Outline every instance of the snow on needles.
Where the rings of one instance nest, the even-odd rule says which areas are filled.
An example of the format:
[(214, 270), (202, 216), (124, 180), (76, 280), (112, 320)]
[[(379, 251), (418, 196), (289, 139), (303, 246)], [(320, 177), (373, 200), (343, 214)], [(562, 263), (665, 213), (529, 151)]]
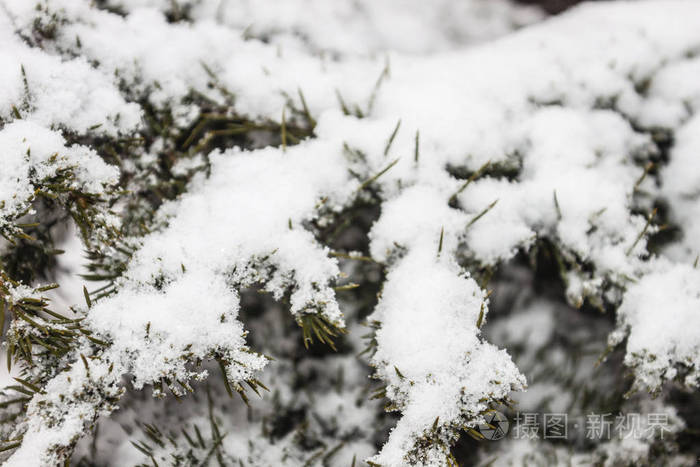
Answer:
[[(686, 78), (697, 71), (700, 46), (700, 4), (687, 0), (655, 1), (589, 6), (480, 46), (457, 50), (437, 27), (427, 41), (394, 50), (404, 35), (355, 33), (328, 46), (338, 53), (329, 61), (320, 50), (335, 31), (326, 27), (350, 15), (361, 32), (368, 20), (355, 11), (318, 7), (328, 18), (290, 18), (283, 24), (248, 3), (255, 27), (248, 31), (232, 10), (220, 11), (207, 2), (192, 2), (193, 21), (169, 21), (171, 2), (121, 1), (118, 14), (75, 0), (42, 1), (38, 10), (19, 0), (0, 2), (0, 58), (11, 65), (0, 72), (0, 144), (5, 158), (0, 177), (0, 214), (17, 214), (30, 203), (32, 177), (50, 177), (63, 167), (76, 171), (76, 183), (92, 193), (117, 180), (117, 169), (106, 165), (88, 145), (66, 145), (66, 134), (89, 138), (133, 134), (142, 124), (143, 106), (171, 112), (175, 129), (186, 130), (203, 111), (197, 102), (232, 103), (237, 113), (256, 121), (279, 121), (285, 105), (306, 106), (318, 123), (311, 138), (296, 145), (246, 151), (236, 148), (206, 154), (208, 167), (192, 178), (185, 193), (160, 207), (157, 226), (141, 239), (114, 293), (85, 310), (87, 327), (111, 344), (93, 356), (88, 342), (74, 353), (75, 363), (35, 395), (20, 430), (24, 440), (7, 465), (30, 465), (57, 461), (98, 415), (114, 410), (122, 375), (129, 375), (136, 388), (168, 378), (184, 385), (207, 374), (192, 369), (192, 362), (220, 359), (232, 385), (256, 379), (267, 360), (247, 346), (244, 325), (238, 318), (241, 290), (257, 284), (278, 300), (287, 297), (294, 320), (313, 314), (342, 329), (345, 322), (333, 289), (341, 273), (328, 247), (316, 239), (313, 226), (374, 195), (382, 210), (369, 235), (371, 259), (383, 265), (388, 275), (370, 321), (375, 328), (376, 351), (370, 360), (400, 418), (382, 449), (370, 461), (385, 465), (443, 465), (460, 430), (473, 427), (490, 405), (527, 385), (507, 353), (483, 339), (479, 328), (488, 318), (488, 294), (482, 272), (545, 242), (552, 244), (572, 303), (619, 309), (611, 345), (627, 340), (626, 364), (635, 369), (636, 387), (656, 390), (666, 381), (681, 378), (690, 386), (698, 384), (700, 337), (698, 331), (700, 273), (686, 259), (700, 251), (697, 180), (699, 81)], [(653, 209), (662, 198), (670, 203), (670, 216), (686, 235), (656, 256), (648, 252), (647, 236), (657, 231)], [(669, 157), (657, 180), (646, 175), (645, 167)], [(677, 135), (677, 145), (664, 155), (663, 135)], [(405, 52), (449, 51), (419, 57)], [(365, 53), (384, 50), (381, 60)]]
[(108, 165), (90, 148), (77, 145), (66, 147), (66, 143), (61, 134), (31, 121), (18, 120), (4, 126), (0, 132), (0, 145), (3, 151), (3, 169), (0, 173), (0, 229), (4, 228), (3, 220), (13, 218), (29, 209), (35, 194), (34, 189), (41, 181), (50, 179), (69, 170), (72, 176), (70, 184), (72, 188), (99, 195), (103, 192), (105, 187), (115, 185), (118, 179), (118, 169)]

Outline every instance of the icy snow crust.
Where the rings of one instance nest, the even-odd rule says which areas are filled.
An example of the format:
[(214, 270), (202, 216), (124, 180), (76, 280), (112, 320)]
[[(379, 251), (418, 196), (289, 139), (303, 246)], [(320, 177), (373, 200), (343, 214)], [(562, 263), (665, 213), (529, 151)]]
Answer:
[[(0, 2), (0, 56), (7, 65), (0, 73), (1, 219), (29, 206), (32, 177), (48, 177), (59, 167), (74, 167), (84, 188), (98, 192), (119, 176), (88, 147), (66, 145), (61, 132), (108, 136), (133, 133), (141, 123), (136, 97), (146, 96), (152, 106), (170, 108), (185, 128), (199, 112), (185, 97), (193, 90), (221, 102), (221, 93), (208, 85), (212, 69), (221, 85), (234, 94), (238, 113), (278, 121), (288, 98), (301, 89), (318, 124), (313, 138), (293, 147), (212, 153), (210, 175), (198, 174), (182, 197), (161, 207), (159, 229), (144, 237), (115, 294), (96, 303), (87, 313), (89, 327), (112, 344), (87, 370), (80, 361), (53, 379), (31, 402), (22, 445), (6, 465), (48, 465), (62, 459), (62, 449), (72, 445), (96, 416), (113, 410), (100, 397), (119, 394), (120, 375), (129, 374), (137, 388), (166, 376), (183, 382), (206, 375), (194, 373), (185, 363), (220, 355), (233, 384), (254, 378), (267, 361), (246, 346), (244, 326), (238, 319), (240, 288), (259, 283), (277, 298), (290, 294), (291, 314), (316, 313), (340, 327), (345, 323), (332, 288), (339, 277), (338, 263), (305, 225), (325, 212), (340, 212), (362, 196), (367, 179), (382, 199), (381, 215), (369, 234), (371, 258), (386, 265), (388, 275), (371, 321), (377, 322), (377, 352), (370, 360), (401, 417), (383, 448), (370, 461), (383, 465), (443, 465), (459, 429), (474, 426), (489, 404), (525, 387), (525, 380), (506, 353), (482, 339), (479, 327), (488, 317), (488, 295), (473, 273), (502, 262), (545, 238), (558, 248), (570, 302), (617, 305), (618, 330), (609, 338), (612, 345), (627, 339), (626, 364), (634, 368), (638, 387), (656, 390), (667, 380), (682, 377), (688, 386), (698, 385), (700, 362), (700, 273), (691, 263), (699, 248), (698, 174), (700, 83), (696, 78), (700, 45), (700, 3), (678, 0), (588, 6), (484, 45), (423, 56), (403, 54), (455, 48), (440, 31), (440, 19), (429, 18), (431, 38), (394, 52), (405, 33), (378, 26), (367, 36), (370, 20), (359, 16), (347, 36), (329, 45), (333, 61), (319, 53), (347, 12), (327, 7), (316, 10), (329, 21), (281, 15), (272, 18), (251, 2), (216, 10), (211, 2), (192, 2), (194, 23), (165, 21), (170, 2), (116, 2), (124, 17), (71, 0), (42, 1), (38, 10), (29, 1)], [(685, 235), (662, 256), (649, 256), (645, 239), (658, 228), (649, 219), (656, 200), (668, 201), (671, 217)], [(677, 137), (658, 179), (642, 176), (647, 162), (659, 159), (655, 136), (661, 129)], [(53, 17), (61, 18), (53, 39), (32, 48), (22, 39)], [(340, 112), (337, 93), (351, 106), (361, 107), (364, 119)], [(447, 167), (486, 174), (467, 185)], [(375, 19), (401, 2), (384, 1), (372, 7)], [(526, 22), (532, 13), (512, 9), (516, 24)], [(416, 6), (405, 28), (409, 31), (425, 7)], [(253, 29), (246, 32), (241, 11), (252, 14)], [(271, 44), (248, 38), (248, 34), (274, 36)], [(85, 388), (101, 388), (87, 399)], [(380, 58), (365, 55), (380, 50)]]

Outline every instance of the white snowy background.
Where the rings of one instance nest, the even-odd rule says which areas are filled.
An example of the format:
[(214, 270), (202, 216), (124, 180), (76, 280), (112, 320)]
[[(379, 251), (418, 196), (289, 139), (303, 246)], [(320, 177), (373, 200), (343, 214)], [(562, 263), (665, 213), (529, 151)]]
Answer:
[[(408, 0), (162, 1), (0, 0), (0, 224), (33, 204), (33, 183), (70, 166), (76, 188), (92, 193), (108, 192), (124, 174), (137, 174), (126, 190), (138, 191), (142, 173), (170, 146), (166, 134), (120, 167), (104, 161), (96, 140), (134, 137), (148, 125), (149, 108), (171, 113), (173, 132), (187, 132), (204, 113), (195, 94), (254, 121), (281, 122), (301, 108), (316, 121), (312, 136), (296, 144), (194, 152), (174, 166), (183, 174), (195, 172), (183, 194), (162, 204), (111, 294), (86, 307), (83, 298), (84, 248), (74, 227), (65, 225), (54, 279), (61, 287), (51, 293), (53, 309), (82, 309), (87, 327), (111, 344), (98, 355), (87, 343), (66, 371), (53, 375), (15, 429), (24, 436), (6, 466), (52, 465), (100, 416), (98, 435), (81, 441), (73, 458), (91, 457), (96, 465), (130, 465), (151, 460), (130, 443), (138, 438), (136, 420), (155, 420), (177, 431), (177, 446), (155, 446), (154, 457), (167, 466), (169, 453), (188, 446), (178, 426), (200, 425), (211, 438), (203, 379), (210, 375), (213, 390), (225, 397), (216, 364), (201, 372), (187, 364), (224, 354), (231, 384), (257, 378), (272, 389), (248, 408), (237, 399), (217, 408), (223, 429), (222, 456), (251, 465), (349, 465), (367, 460), (382, 465), (444, 465), (461, 429), (473, 428), (491, 402), (513, 398), (522, 409), (568, 412), (581, 401), (570, 388), (590, 384), (594, 392), (616, 391), (624, 370), (631, 396), (624, 411), (668, 414), (670, 432), (681, 432), (686, 424), (670, 397), (672, 389), (696, 398), (700, 375), (700, 143), (700, 2), (689, 0), (643, 0), (584, 4), (553, 18), (538, 8), (499, 0)], [(533, 440), (509, 440), (487, 447), (469, 459), (491, 465), (519, 465), (523, 462), (623, 465), (650, 461), (654, 436), (574, 448)], [(352, 351), (301, 362), (291, 358), (302, 331), (291, 337), (277, 321), (302, 319), (309, 311), (349, 333), (343, 339)], [(340, 252), (318, 240), (314, 227), (371, 198), (379, 209), (367, 233), (367, 252)], [(317, 459), (302, 450), (293, 433), (270, 443), (260, 422), (281, 407), (315, 411), (329, 445)], [(376, 304), (361, 320), (362, 306), (337, 290), (347, 277), (359, 282), (358, 256), (379, 265), (384, 273)], [(549, 244), (561, 271), (563, 290), (539, 287), (537, 274), (517, 259), (539, 254)], [(197, 388), (197, 404), (154, 400), (138, 391), (165, 378)], [(95, 407), (80, 397), (88, 387), (116, 389), (128, 374), (123, 409)], [(270, 296), (265, 313), (245, 322), (244, 291), (256, 284)], [(340, 390), (327, 384), (301, 390), (294, 384), (295, 372), (332, 375), (344, 373)], [(364, 402), (370, 374), (385, 386), (385, 400)], [(663, 462), (693, 466), (693, 454), (669, 449)], [(118, 227), (128, 207), (117, 203), (104, 221)], [(358, 360), (366, 332), (373, 332), (374, 351)], [(596, 362), (607, 346), (618, 354), (597, 371)], [(667, 229), (674, 231), (658, 248), (649, 239)], [(398, 416), (377, 421), (387, 400)], [(27, 283), (13, 291), (14, 301), (33, 293)], [(97, 357), (85, 366), (76, 358), (82, 352)], [(562, 375), (548, 375), (542, 368), (560, 368)]]

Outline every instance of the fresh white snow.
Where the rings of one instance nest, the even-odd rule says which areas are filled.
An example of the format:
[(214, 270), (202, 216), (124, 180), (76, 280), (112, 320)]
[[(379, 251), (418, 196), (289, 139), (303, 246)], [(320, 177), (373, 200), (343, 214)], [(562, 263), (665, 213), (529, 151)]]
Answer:
[[(228, 379), (235, 384), (258, 377), (268, 361), (246, 345), (246, 326), (238, 318), (241, 290), (258, 283), (277, 300), (289, 296), (290, 320), (314, 313), (341, 328), (346, 324), (333, 288), (341, 278), (338, 262), (307, 225), (342, 211), (374, 189), (381, 202), (381, 214), (369, 233), (371, 258), (385, 266), (388, 274), (370, 321), (377, 322), (377, 350), (370, 360), (400, 418), (380, 452), (361, 447), (379, 465), (442, 465), (459, 428), (475, 426), (490, 402), (526, 388), (526, 380), (507, 352), (486, 341), (478, 326), (489, 319), (488, 285), (478, 283), (478, 269), (500, 265), (545, 238), (559, 250), (570, 304), (580, 306), (585, 301), (617, 307), (617, 328), (610, 337), (611, 345), (626, 341), (625, 364), (634, 369), (636, 388), (655, 390), (682, 373), (685, 385), (696, 387), (700, 378), (700, 272), (691, 264), (700, 251), (699, 133), (700, 4), (687, 0), (625, 2), (583, 6), (559, 18), (493, 39), (540, 17), (537, 12), (505, 3), (455, 2), (360, 2), (359, 10), (316, 1), (294, 1), (280, 7), (298, 13), (311, 9), (316, 15), (285, 14), (254, 2), (192, 2), (193, 22), (167, 22), (170, 1), (110, 1), (124, 16), (75, 0), (44, 1), (38, 10), (21, 0), (0, 1), (0, 82), (0, 227), (31, 205), (36, 183), (65, 169), (73, 170), (75, 187), (98, 195), (118, 181), (118, 169), (103, 162), (90, 145), (67, 144), (64, 135), (120, 137), (131, 135), (145, 124), (139, 102), (173, 112), (175, 128), (186, 129), (202, 111), (190, 98), (193, 91), (252, 119), (279, 121), (288, 102), (301, 106), (300, 89), (317, 124), (313, 137), (297, 145), (246, 151), (234, 148), (206, 155), (211, 168), (194, 176), (185, 194), (161, 206), (155, 230), (141, 239), (115, 294), (86, 309), (88, 327), (112, 344), (85, 367), (79, 359), (68, 372), (58, 374), (30, 404), (23, 442), (6, 465), (37, 465), (54, 461), (61, 446), (69, 446), (99, 414), (111, 412), (99, 395), (85, 399), (85, 389), (94, 385), (110, 395), (118, 395), (121, 375), (128, 375), (137, 389), (165, 378), (186, 383), (207, 376), (189, 365), (216, 355), (225, 360)], [(664, 200), (682, 235), (657, 256), (647, 252), (647, 236), (660, 228), (650, 220), (656, 200)], [(658, 179), (643, 175), (647, 164), (660, 158), (653, 138), (662, 129), (675, 137)], [(29, 47), (38, 24), (60, 17), (55, 36)], [(456, 20), (479, 11), (496, 22), (482, 32)], [(474, 172), (483, 166), (486, 175), (468, 184), (454, 176), (454, 168)], [(360, 108), (363, 118), (342, 113), (338, 95), (351, 109)], [(182, 170), (197, 167), (201, 159), (183, 163)], [(417, 24), (426, 25), (425, 35), (413, 35)], [(435, 443), (419, 451), (424, 438)]]

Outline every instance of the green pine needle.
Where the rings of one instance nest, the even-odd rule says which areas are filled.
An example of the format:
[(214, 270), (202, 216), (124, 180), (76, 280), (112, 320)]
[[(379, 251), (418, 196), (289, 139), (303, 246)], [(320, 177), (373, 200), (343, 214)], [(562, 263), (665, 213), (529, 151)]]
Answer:
[(399, 119), (385, 146), (384, 152), (384, 156), (387, 156), (401, 126), (401, 120)]
[(358, 192), (363, 190), (369, 185), (375, 181), (389, 170), (399, 162), (399, 157), (393, 161), (386, 167), (380, 171), (380, 172), (363, 182), (357, 190)]
[(469, 222), (466, 227), (467, 229), (470, 227), (481, 218), (486, 214), (498, 203), (498, 199), (494, 201), (490, 204), (490, 205), (477, 215), (473, 218)]

